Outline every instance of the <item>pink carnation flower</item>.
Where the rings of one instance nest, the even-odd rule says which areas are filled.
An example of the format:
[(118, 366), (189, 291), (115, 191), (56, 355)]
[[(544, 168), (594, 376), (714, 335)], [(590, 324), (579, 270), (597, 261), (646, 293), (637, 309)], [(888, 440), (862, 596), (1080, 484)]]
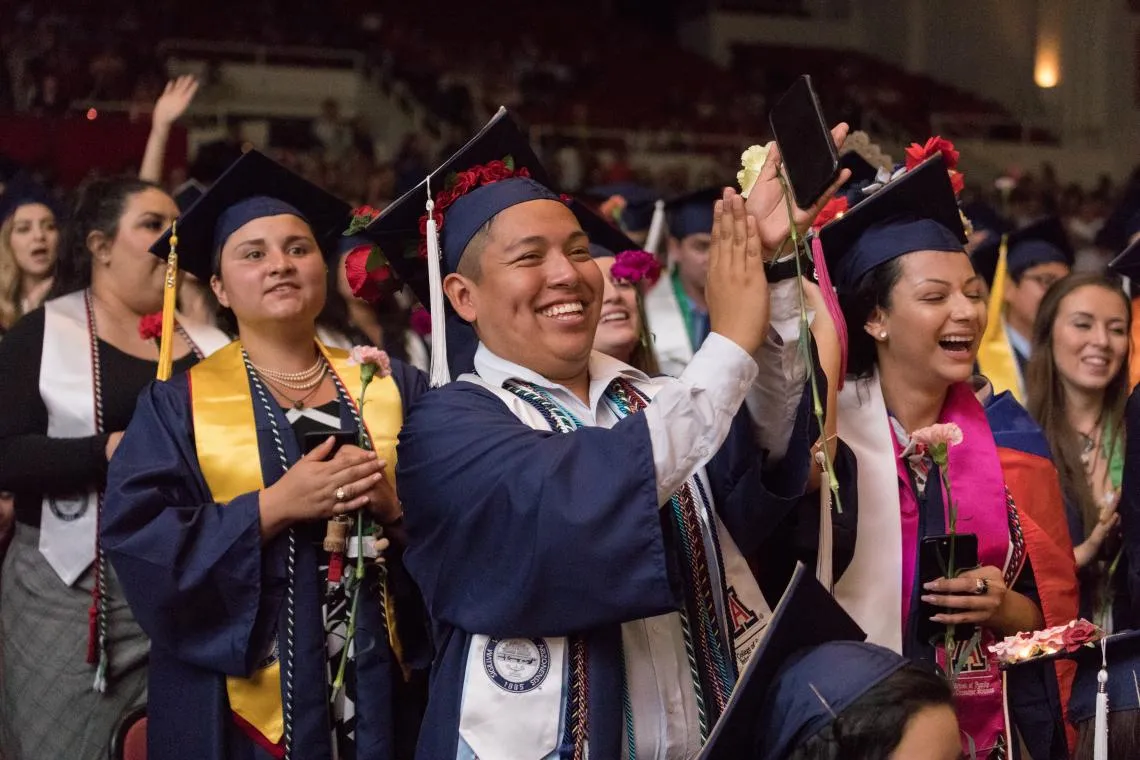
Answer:
[(611, 276), (616, 280), (637, 284), (644, 282), (651, 286), (655, 284), (661, 273), (661, 265), (656, 256), (648, 252), (640, 250), (629, 250), (617, 253), (611, 271)]
[(391, 361), (386, 352), (373, 346), (354, 346), (350, 352), (348, 364), (365, 368), (372, 367), (371, 377), (377, 376), (382, 378), (391, 375)]
[(953, 423), (941, 423), (922, 428), (911, 433), (911, 440), (923, 444), (930, 448), (941, 445), (954, 446), (961, 444), (963, 440), (963, 434), (959, 426)]

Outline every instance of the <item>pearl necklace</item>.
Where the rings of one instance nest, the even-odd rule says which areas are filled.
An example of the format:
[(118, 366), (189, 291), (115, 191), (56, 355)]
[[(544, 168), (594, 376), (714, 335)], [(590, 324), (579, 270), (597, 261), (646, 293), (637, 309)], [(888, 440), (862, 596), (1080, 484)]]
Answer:
[(312, 389), (321, 383), (327, 370), (323, 356), (319, 356), (315, 364), (310, 368), (304, 371), (295, 373), (285, 373), (267, 369), (251, 364), (257, 374), (274, 384), (298, 391), (304, 391)]

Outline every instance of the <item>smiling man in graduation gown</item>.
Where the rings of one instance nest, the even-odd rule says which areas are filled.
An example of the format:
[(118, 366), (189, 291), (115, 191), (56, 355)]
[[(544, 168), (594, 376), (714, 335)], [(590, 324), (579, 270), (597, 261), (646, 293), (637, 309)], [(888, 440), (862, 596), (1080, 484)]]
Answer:
[[(241, 157), (177, 222), (178, 250), (183, 266), (213, 287), (237, 321), (239, 339), (190, 371), (147, 388), (110, 469), (101, 536), (133, 610), (152, 642), (148, 711), (148, 756), (170, 760), (263, 760), (286, 757), (308, 760), (389, 760), (411, 757), (424, 702), (424, 683), (430, 659), (422, 603), (401, 566), (394, 486), (395, 440), (406, 409), (427, 387), (421, 372), (393, 360), (390, 372), (378, 369), (360, 403), (364, 369), (316, 340), (315, 320), (325, 300), (326, 260), (351, 216), (347, 205), (254, 151)], [(358, 444), (332, 449), (331, 433), (342, 431)], [(155, 246), (164, 258), (175, 242), (170, 231)], [(372, 530), (385, 526), (380, 541)]]
[[(432, 289), (444, 286), (449, 305), (475, 340), (474, 371), (422, 397), (401, 431), (398, 474), (409, 534), (408, 568), (425, 595), (438, 649), (418, 758), (582, 758), (655, 757), (691, 757), (724, 708), (740, 668), (756, 645), (769, 608), (745, 561), (801, 495), (808, 476), (811, 432), (802, 367), (782, 378), (782, 392), (794, 400), (788, 408), (761, 409), (750, 404), (760, 362), (778, 361), (783, 350), (768, 335), (767, 294), (757, 224), (746, 221), (741, 198), (725, 201), (728, 241), (714, 246), (708, 288), (712, 330), (681, 379), (651, 378), (591, 349), (602, 300), (601, 273), (590, 258), (589, 241), (563, 200), (544, 185), (542, 168), (504, 111), (416, 190), (386, 210), (366, 232), (414, 283), (414, 269), (423, 267), (418, 230), (442, 229), (440, 270), (426, 280)], [(782, 203), (774, 170), (761, 190)], [(430, 185), (435, 221), (420, 220)]]

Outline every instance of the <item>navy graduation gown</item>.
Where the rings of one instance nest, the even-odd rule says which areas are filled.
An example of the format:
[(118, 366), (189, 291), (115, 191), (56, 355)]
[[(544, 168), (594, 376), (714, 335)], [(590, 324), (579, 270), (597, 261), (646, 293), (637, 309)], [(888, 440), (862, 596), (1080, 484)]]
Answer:
[[(490, 391), (471, 383), (457, 382), (426, 395), (409, 416), (400, 434), (398, 475), (409, 537), (406, 565), (422, 591), (432, 619), (436, 649), (428, 711), (416, 756), (425, 760), (456, 757), (467, 652), (472, 634), (531, 638), (584, 634), (589, 653), (589, 740), (592, 757), (619, 758), (623, 732), (621, 623), (677, 611), (683, 603), (675, 562), (670, 523), (659, 508), (649, 430), (642, 414), (631, 415), (609, 429), (588, 426), (566, 434), (530, 428)], [(766, 471), (746, 409), (734, 419), (728, 439), (705, 469), (719, 516), (746, 558), (761, 545), (801, 497), (810, 465), (810, 445), (818, 437), (807, 393), (803, 397), (784, 464)]]
[[(233, 760), (271, 757), (235, 725), (226, 694), (225, 675), (248, 676), (279, 630), (284, 635), (287, 531), (262, 547), (258, 493), (243, 494), (223, 506), (214, 502), (196, 460), (187, 375), (153, 384), (144, 391), (110, 470), (100, 538), (139, 623), (152, 640), (149, 675), (148, 744), (150, 756), (171, 760)], [(297, 525), (294, 721), (293, 757), (317, 760), (331, 758), (325, 643), (321, 607), (324, 591), (316, 574), (324, 525)], [(407, 691), (388, 645), (377, 605), (361, 604), (358, 612), (356, 730), (357, 757), (362, 760), (399, 758), (398, 745), (412, 745), (419, 718), (398, 697)], [(431, 660), (421, 609), (411, 605), (418, 597), (400, 562), (389, 554), (390, 584), (401, 611), (401, 638), (405, 645), (405, 663), (422, 671)], [(262, 470), (267, 485), (277, 481), (282, 471), (265, 409), (253, 403)], [(427, 388), (421, 372), (393, 360), (393, 374), (406, 410)], [(283, 412), (274, 409), (289, 463), (297, 461), (301, 453)], [(342, 403), (341, 427), (352, 430), (352, 416)]]

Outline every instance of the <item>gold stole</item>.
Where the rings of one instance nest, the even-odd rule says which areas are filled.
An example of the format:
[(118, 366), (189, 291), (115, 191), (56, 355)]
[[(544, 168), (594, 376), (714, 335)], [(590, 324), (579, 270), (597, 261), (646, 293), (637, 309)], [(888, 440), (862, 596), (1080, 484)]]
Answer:
[[(189, 370), (193, 426), (198, 463), (214, 500), (224, 504), (242, 494), (261, 490), (264, 486), (252, 396), (239, 342), (233, 342)], [(276, 658), (273, 663), (257, 670), (247, 678), (227, 676), (227, 692), (231, 709), (272, 743), (279, 743), (284, 732), (281, 686), (280, 662)], [(403, 421), (403, 405), (397, 385), (391, 377), (381, 378), (377, 376), (369, 386), (362, 416), (365, 428), (375, 450), (386, 463), (385, 477), (395, 486), (396, 450), (397, 436)], [(346, 351), (317, 344), (350, 395), (359, 394), (359, 367), (349, 365)], [(389, 639), (398, 660), (400, 654), (391, 597), (387, 601)]]
[(1008, 276), (1007, 267), (1007, 238), (1003, 235), (999, 247), (999, 257), (990, 291), (988, 306), (988, 322), (978, 350), (977, 360), (980, 371), (992, 383), (995, 395), (1009, 389), (1019, 402), (1024, 404), (1021, 373), (1005, 332), (1004, 323), (1002, 316), (1004, 307), (1004, 293)]

